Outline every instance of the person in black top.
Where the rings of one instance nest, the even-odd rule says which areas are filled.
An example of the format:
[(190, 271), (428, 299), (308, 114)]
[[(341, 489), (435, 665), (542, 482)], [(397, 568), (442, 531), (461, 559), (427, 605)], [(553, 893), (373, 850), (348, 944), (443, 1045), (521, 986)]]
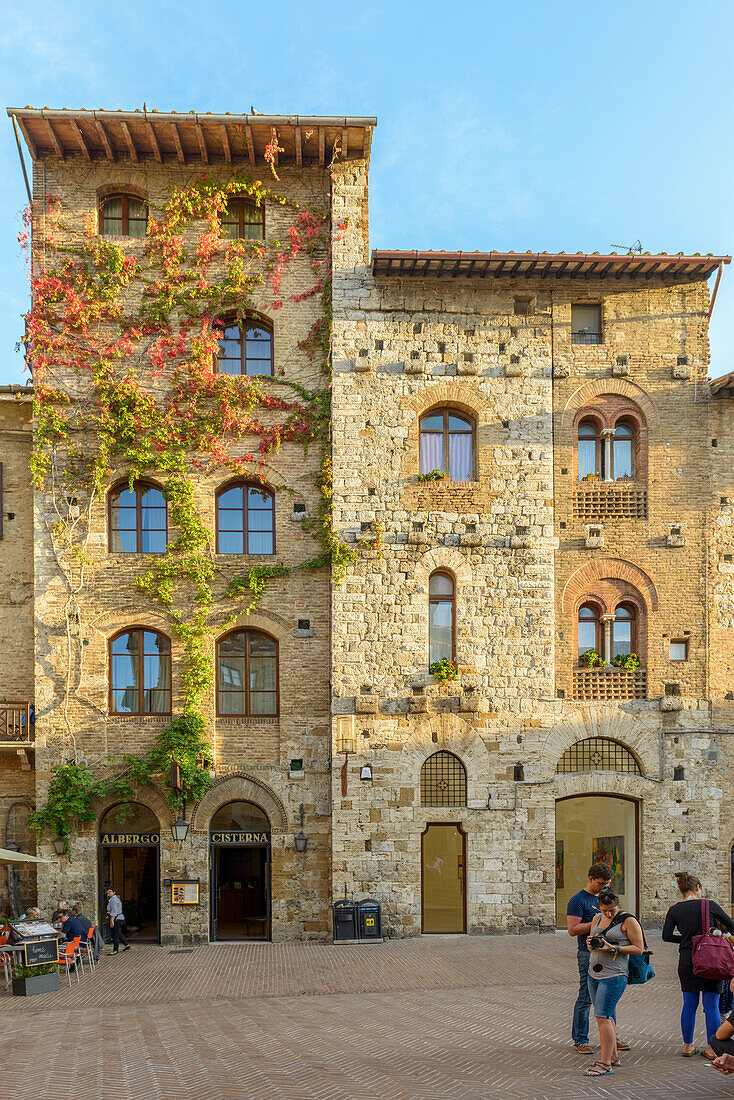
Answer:
[[(693, 1043), (696, 1013), (701, 995), (703, 999), (707, 1036), (709, 1043), (721, 1024), (719, 1009), (719, 998), (723, 983), (694, 975), (692, 959), (692, 937), (704, 933), (701, 903), (702, 891), (700, 880), (686, 871), (676, 874), (679, 889), (683, 895), (683, 900), (670, 907), (665, 919), (662, 934), (663, 941), (679, 944), (678, 973), (683, 994), (683, 1008), (681, 1016), (681, 1027), (684, 1045), (682, 1056), (689, 1057), (698, 1052)], [(710, 918), (729, 933), (734, 933), (734, 922), (716, 902), (709, 901)]]

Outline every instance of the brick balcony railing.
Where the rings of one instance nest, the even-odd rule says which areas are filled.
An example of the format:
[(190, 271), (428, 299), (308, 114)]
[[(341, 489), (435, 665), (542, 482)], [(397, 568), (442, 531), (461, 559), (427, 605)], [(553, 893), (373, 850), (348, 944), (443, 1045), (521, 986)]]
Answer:
[(618, 701), (647, 698), (647, 689), (646, 670), (641, 668), (632, 671), (615, 668), (593, 669), (582, 668), (573, 670), (573, 699), (577, 701)]
[(595, 481), (580, 484), (574, 491), (573, 500), (573, 518), (590, 521), (601, 519), (648, 519), (647, 490), (632, 483), (607, 483)]
[(0, 701), (0, 742), (6, 741), (19, 742), (33, 742), (35, 738), (35, 731), (32, 719), (32, 702)]

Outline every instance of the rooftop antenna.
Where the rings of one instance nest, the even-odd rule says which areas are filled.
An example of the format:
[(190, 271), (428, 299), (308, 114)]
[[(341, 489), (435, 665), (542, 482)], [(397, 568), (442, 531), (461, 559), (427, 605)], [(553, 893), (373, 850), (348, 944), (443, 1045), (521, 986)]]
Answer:
[(639, 239), (630, 245), (618, 244), (613, 244), (610, 246), (614, 249), (624, 249), (629, 254), (636, 254), (641, 255), (643, 251), (643, 247), (641, 242)]

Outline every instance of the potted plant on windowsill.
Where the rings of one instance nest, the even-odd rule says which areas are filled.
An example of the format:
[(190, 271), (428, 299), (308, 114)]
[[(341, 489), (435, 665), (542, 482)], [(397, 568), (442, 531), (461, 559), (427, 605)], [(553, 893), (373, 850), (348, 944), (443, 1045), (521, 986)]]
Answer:
[(640, 657), (635, 653), (618, 654), (613, 657), (611, 661), (611, 665), (616, 668), (628, 671), (636, 671), (640, 666)]
[(441, 481), (447, 478), (448, 475), (444, 472), (438, 469), (432, 469), (430, 472), (419, 474), (417, 480), (422, 483), (429, 483)]
[(458, 669), (455, 661), (444, 658), (429, 665), (429, 672), (440, 685), (446, 687), (450, 682), (458, 680)]
[(591, 482), (599, 480), (599, 473), (590, 473), (585, 475), (581, 480), (584, 482)]
[(50, 963), (37, 966), (30, 966), (16, 965), (14, 971), (12, 985), (13, 996), (28, 996), (53, 991), (59, 989), (59, 973), (57, 964)]
[(582, 654), (580, 658), (580, 664), (589, 669), (602, 669), (606, 667), (607, 663), (598, 652), (590, 650)]

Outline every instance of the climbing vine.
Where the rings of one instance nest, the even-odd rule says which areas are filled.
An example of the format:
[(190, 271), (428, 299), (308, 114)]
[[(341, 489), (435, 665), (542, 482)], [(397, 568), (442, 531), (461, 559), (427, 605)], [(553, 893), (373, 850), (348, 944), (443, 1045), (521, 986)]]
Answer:
[[(88, 547), (94, 508), (103, 498), (116, 471), (123, 470), (130, 485), (150, 471), (161, 481), (175, 536), (137, 579), (137, 589), (165, 609), (183, 652), (184, 709), (145, 756), (123, 758), (123, 779), (98, 779), (78, 753), (54, 770), (47, 802), (33, 817), (34, 828), (67, 834), (70, 819), (88, 820), (93, 798), (146, 781), (174, 755), (184, 774), (185, 796), (198, 799), (209, 784), (210, 748), (205, 739), (202, 704), (214, 681), (208, 641), (214, 602), (230, 603), (229, 622), (254, 610), (269, 581), (299, 568), (317, 569), (330, 564), (337, 582), (356, 553), (335, 534), (332, 519), (332, 472), (329, 442), (330, 406), (331, 282), (327, 211), (299, 204), (239, 170), (222, 183), (210, 173), (173, 192), (165, 209), (150, 208), (146, 240), (132, 249), (98, 234), (94, 218), (87, 218), (81, 230), (68, 221), (61, 200), (49, 195), (45, 209), (32, 212), (44, 225), (44, 252), (52, 261), (35, 273), (41, 249), (33, 250), (32, 307), (26, 318), (26, 351), (33, 370), (35, 431), (31, 467), (35, 487), (47, 492), (49, 536), (66, 586), (67, 668), (63, 714), (71, 740), (70, 701), (82, 681), (85, 638), (84, 601), (92, 560)], [(297, 566), (255, 565), (218, 593), (212, 534), (197, 511), (196, 476), (220, 469), (263, 483), (269, 459), (286, 441), (320, 448), (318, 514), (303, 521), (321, 547), (312, 559)], [(318, 315), (298, 348), (320, 372), (322, 383), (312, 390), (284, 376), (254, 377), (217, 373), (218, 318), (245, 319), (254, 309), (254, 294), (274, 312), (284, 307), (283, 275), (294, 264), (313, 279), (310, 288), (288, 297), (291, 302), (315, 301)], [(223, 237), (220, 217), (233, 196), (286, 209), (291, 220), (285, 239), (246, 240)], [(277, 144), (275, 136), (269, 163), (273, 174)]]

